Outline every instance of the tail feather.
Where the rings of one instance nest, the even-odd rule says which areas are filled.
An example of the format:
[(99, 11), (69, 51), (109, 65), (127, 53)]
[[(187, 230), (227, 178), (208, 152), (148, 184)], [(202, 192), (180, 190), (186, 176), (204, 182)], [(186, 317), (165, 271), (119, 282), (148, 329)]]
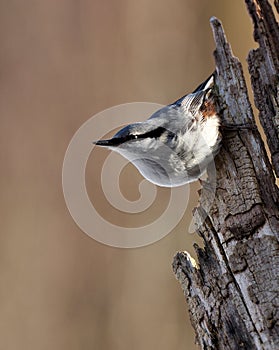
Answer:
[(195, 100), (194, 104), (195, 106), (199, 105), (198, 101), (202, 101), (201, 100), (205, 94), (203, 93), (213, 87), (214, 84), (215, 72), (212, 74), (202, 83), (191, 93), (180, 98), (176, 101), (169, 105), (172, 106), (181, 106), (182, 103), (190, 105), (193, 100)]
[(210, 88), (214, 85), (215, 72), (212, 74), (202, 83), (192, 92), (195, 93), (199, 91), (204, 91)]

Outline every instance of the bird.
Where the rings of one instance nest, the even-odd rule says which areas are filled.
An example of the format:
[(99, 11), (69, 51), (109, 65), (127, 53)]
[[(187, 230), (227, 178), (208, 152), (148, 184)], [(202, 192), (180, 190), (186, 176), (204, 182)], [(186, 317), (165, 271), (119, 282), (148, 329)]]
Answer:
[(185, 95), (174, 102), (156, 111), (146, 121), (134, 123), (124, 127), (109, 139), (93, 141), (95, 145), (117, 152), (127, 159), (135, 166), (145, 179), (156, 185), (163, 187), (178, 187), (197, 180), (205, 173), (207, 167), (213, 160), (220, 148), (221, 139), (220, 126), (220, 119), (216, 111), (216, 104), (212, 90), (215, 84), (215, 73), (213, 73), (191, 93)]

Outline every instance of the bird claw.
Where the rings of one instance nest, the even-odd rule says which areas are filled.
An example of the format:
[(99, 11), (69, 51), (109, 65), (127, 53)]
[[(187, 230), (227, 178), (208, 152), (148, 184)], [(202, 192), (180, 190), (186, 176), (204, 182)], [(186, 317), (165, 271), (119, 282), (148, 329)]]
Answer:
[(202, 187), (202, 189), (207, 190), (213, 193), (215, 192), (213, 187), (211, 183), (206, 180), (202, 180), (200, 177), (198, 180), (199, 182)]
[(251, 130), (257, 130), (257, 126), (254, 124), (221, 124), (220, 127), (222, 130), (229, 131), (234, 131)]

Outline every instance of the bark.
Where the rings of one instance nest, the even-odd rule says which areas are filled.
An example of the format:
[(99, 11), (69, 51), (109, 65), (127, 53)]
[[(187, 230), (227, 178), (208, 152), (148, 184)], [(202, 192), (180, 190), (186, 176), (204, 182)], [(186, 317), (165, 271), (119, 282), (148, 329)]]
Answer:
[[(215, 55), (216, 67), (216, 99), (217, 108), (223, 124), (235, 125), (235, 129), (223, 129), (223, 144), (219, 154), (215, 159), (216, 173), (216, 192), (211, 191), (209, 186), (204, 186), (199, 205), (194, 214), (199, 233), (204, 241), (204, 248), (196, 247), (198, 263), (186, 252), (178, 252), (174, 259), (173, 268), (176, 276), (181, 285), (190, 310), (191, 321), (196, 333), (196, 339), (201, 349), (279, 349), (279, 192), (275, 182), (275, 177), (262, 140), (255, 123), (240, 62), (233, 55), (220, 22), (214, 17), (211, 22), (216, 45)], [(255, 25), (255, 37), (261, 47), (249, 54), (249, 63), (251, 78), (255, 95), (255, 102), (260, 111), (261, 120), (268, 139), (274, 168), (278, 170), (278, 58), (278, 27), (271, 9), (267, 2), (262, 0), (247, 1), (247, 5)], [(214, 172), (208, 172), (208, 183), (214, 182)], [(212, 203), (209, 209), (207, 203)]]
[[(255, 2), (252, 0), (245, 0), (254, 24), (254, 39), (259, 43), (259, 48), (255, 50), (250, 51), (248, 58), (248, 64), (251, 77), (252, 85), (255, 98), (255, 104), (259, 111), (259, 117), (267, 138), (267, 141), (271, 154), (272, 163), (277, 176), (279, 176), (279, 90), (278, 86), (279, 78), (279, 29), (271, 7), (267, 1), (259, 0)], [(276, 6), (278, 10), (278, 0)]]

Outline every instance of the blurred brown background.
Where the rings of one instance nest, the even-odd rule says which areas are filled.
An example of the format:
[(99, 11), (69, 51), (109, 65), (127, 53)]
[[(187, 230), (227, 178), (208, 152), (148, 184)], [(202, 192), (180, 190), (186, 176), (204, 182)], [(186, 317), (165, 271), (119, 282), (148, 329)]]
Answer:
[[(64, 201), (61, 183), (62, 163), (67, 146), (75, 131), (91, 116), (109, 107), (126, 102), (145, 101), (165, 104), (173, 101), (195, 87), (214, 70), (213, 52), (214, 45), (208, 19), (213, 15), (221, 19), (236, 56), (242, 60), (246, 69), (245, 59), (249, 49), (255, 46), (252, 40), (252, 28), (243, 0), (230, 1), (160, 0), (79, 1), (75, 0), (24, 1), (11, 0), (0, 2), (1, 68), (0, 72), (1, 126), (1, 229), (0, 348), (5, 350), (24, 349), (32, 350), (89, 349), (119, 350), (130, 349), (195, 349), (194, 338), (182, 292), (172, 273), (171, 266), (173, 256), (177, 250), (187, 250), (193, 253), (192, 244), (199, 241), (198, 236), (187, 233), (192, 210), (196, 203), (195, 197), (183, 219), (169, 235), (155, 244), (137, 249), (117, 249), (100, 244), (84, 234), (71, 218)], [(90, 191), (99, 190), (94, 183), (87, 180)], [(134, 191), (133, 181), (127, 183), (126, 192)]]

